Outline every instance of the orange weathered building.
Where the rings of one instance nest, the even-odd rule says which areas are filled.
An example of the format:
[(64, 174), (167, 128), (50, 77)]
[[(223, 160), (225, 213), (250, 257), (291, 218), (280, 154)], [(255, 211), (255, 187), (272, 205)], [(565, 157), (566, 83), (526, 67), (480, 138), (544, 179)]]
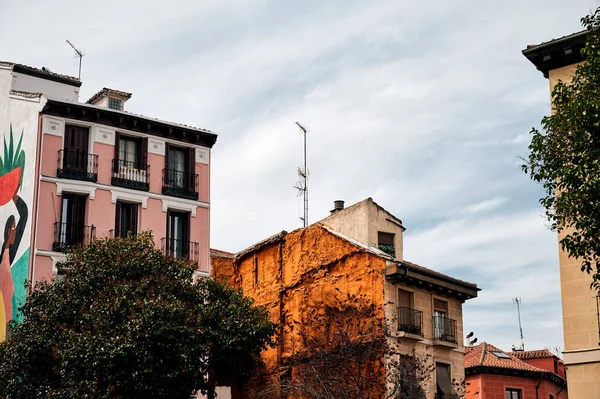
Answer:
[(477, 296), (477, 286), (402, 260), (402, 222), (369, 198), (346, 209), (338, 203), (331, 216), (306, 228), (287, 233), (283, 231), (235, 254), (215, 250), (211, 252), (213, 273), (216, 277), (227, 276), (228, 281), (268, 310), (272, 320), (282, 326), (277, 347), (265, 351), (263, 355), (267, 372), (276, 375), (280, 369), (298, 350), (292, 324), (310, 319), (326, 306), (354, 294), (379, 308), (377, 318), (385, 320), (387, 337), (396, 344), (400, 353), (425, 358), (435, 371), (423, 384), (428, 398), (433, 398), (436, 393), (453, 391), (452, 380), (460, 381), (464, 379), (464, 350), (462, 340), (462, 302)]

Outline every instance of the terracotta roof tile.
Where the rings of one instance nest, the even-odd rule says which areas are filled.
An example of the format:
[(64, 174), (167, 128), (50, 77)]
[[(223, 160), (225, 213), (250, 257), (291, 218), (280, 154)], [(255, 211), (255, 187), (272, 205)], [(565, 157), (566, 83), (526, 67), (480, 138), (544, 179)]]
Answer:
[[(489, 367), (507, 369), (528, 371), (546, 373), (547, 370), (535, 367), (524, 362), (509, 352), (505, 352), (490, 344), (485, 342), (465, 352), (465, 369), (476, 367)], [(493, 352), (505, 355), (507, 358), (502, 358), (497, 356)]]
[(131, 98), (132, 94), (132, 93), (125, 92), (117, 90), (104, 87), (104, 88), (100, 90), (96, 93), (89, 99), (85, 102), (88, 104), (95, 104), (102, 96), (107, 95), (113, 95), (122, 98), (127, 99)]
[(212, 248), (210, 248), (210, 256), (214, 257), (218, 257), (233, 258), (236, 256), (234, 255), (236, 254), (225, 251)]
[(524, 351), (520, 351), (510, 352), (510, 354), (520, 359), (527, 359), (548, 358), (554, 358), (561, 359), (547, 349), (542, 349), (540, 350)]
[(82, 85), (80, 79), (75, 77), (63, 74), (56, 73), (52, 71), (45, 67), (39, 68), (33, 67), (23, 64), (15, 63), (4, 61), (0, 61), (0, 66), (10, 67), (14, 69), (16, 68), (26, 73), (31, 72), (35, 73), (39, 75), (44, 75), (58, 78), (70, 81), (78, 85)]

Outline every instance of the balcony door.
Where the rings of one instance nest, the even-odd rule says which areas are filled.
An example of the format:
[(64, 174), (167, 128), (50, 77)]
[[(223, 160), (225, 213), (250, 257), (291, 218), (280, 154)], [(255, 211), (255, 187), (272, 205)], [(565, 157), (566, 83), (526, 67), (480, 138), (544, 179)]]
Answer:
[(169, 211), (167, 217), (167, 252), (172, 255), (178, 258), (189, 258), (190, 240), (189, 233), (189, 213), (172, 211)]
[(137, 234), (138, 216), (138, 205), (130, 203), (117, 202), (116, 206), (115, 237), (125, 238), (131, 235), (135, 236)]
[(62, 245), (70, 246), (71, 245), (81, 244), (84, 239), (85, 210), (86, 196), (62, 193), (62, 204), (60, 224), (60, 233), (58, 242)]
[(89, 134), (89, 128), (70, 125), (66, 125), (65, 129), (63, 161), (63, 169), (75, 172), (86, 173), (88, 172), (88, 156)]
[(168, 146), (167, 167), (169, 171), (169, 179), (172, 186), (176, 188), (187, 188), (188, 184), (187, 172), (188, 156), (188, 152), (186, 149), (172, 146)]
[(448, 307), (448, 303), (445, 301), (437, 299), (434, 299), (434, 313), (433, 311), (434, 319), (434, 339), (443, 339), (450, 331), (447, 331), (446, 322)]

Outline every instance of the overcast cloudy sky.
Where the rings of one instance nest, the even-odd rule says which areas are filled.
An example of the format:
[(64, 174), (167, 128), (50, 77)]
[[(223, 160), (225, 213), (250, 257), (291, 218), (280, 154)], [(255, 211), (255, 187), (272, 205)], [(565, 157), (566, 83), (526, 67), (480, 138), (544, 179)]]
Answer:
[(80, 1), (0, 0), (0, 59), (48, 68), (59, 73), (77, 75), (77, 61), (64, 39), (84, 48), (81, 101), (105, 86), (134, 93), (126, 108), (133, 112), (210, 129), (220, 134), (212, 155), (212, 246), (234, 252), (278, 231), (299, 228), (300, 202), (293, 189), (302, 159), (302, 137), (293, 123), (299, 120), (309, 128), (310, 221), (326, 217), (335, 199), (345, 199), (348, 206), (369, 196), (405, 222), (405, 259), (478, 284), (482, 289), (480, 296), (464, 306), (465, 330), (506, 350), (518, 342), (517, 314), (510, 298), (521, 296), (526, 348), (563, 347), (556, 237), (547, 228), (537, 201), (541, 190), (520, 171), (518, 156), (525, 154), (529, 131), (549, 109), (547, 80), (520, 54), (524, 47), (581, 30), (579, 19), (598, 4), (593, 0), (428, 1), (266, 1), (201, 0)]

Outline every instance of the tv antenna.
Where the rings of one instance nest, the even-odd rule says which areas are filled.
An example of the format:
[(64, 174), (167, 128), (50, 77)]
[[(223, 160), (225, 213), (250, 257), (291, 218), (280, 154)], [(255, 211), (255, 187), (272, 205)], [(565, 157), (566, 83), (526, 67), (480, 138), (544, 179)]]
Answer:
[(470, 332), (470, 333), (466, 335), (466, 338), (468, 342), (468, 344), (471, 348), (478, 340), (478, 338), (473, 338), (474, 336), (474, 332)]
[(81, 72), (82, 58), (84, 54), (83, 54), (82, 50), (77, 49), (69, 40), (66, 40), (67, 43), (72, 47), (76, 54), (79, 58), (79, 72), (78, 79), (82, 78), (81, 77)]
[(304, 168), (298, 168), (298, 175), (301, 180), (294, 186), (298, 191), (298, 196), (303, 195), (304, 208), (304, 212), (303, 217), (299, 218), (303, 221), (303, 227), (306, 228), (308, 224), (308, 177), (309, 173), (307, 167), (307, 150), (306, 137), (307, 129), (303, 125), (298, 122), (294, 123), (302, 130), (304, 138)]
[(512, 349), (514, 351), (524, 351), (524, 341), (520, 312), (520, 305), (522, 301), (520, 297), (514, 297), (513, 300), (513, 304), (517, 305), (518, 314), (518, 318), (520, 335), (520, 346), (518, 347), (513, 346)]

